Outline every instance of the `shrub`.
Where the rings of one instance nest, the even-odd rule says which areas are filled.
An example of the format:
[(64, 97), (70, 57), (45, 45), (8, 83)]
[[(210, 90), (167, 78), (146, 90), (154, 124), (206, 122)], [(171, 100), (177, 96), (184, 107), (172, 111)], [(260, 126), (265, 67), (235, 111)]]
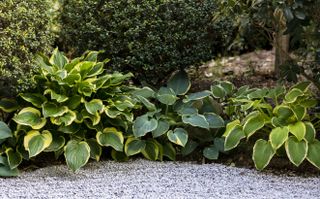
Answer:
[(35, 53), (39, 51), (44, 52), (48, 52), (49, 49), (54, 40), (54, 33), (50, 32), (51, 25), (50, 10), (48, 9), (52, 7), (50, 0), (13, 0), (9, 1), (0, 1), (0, 82), (1, 88), (6, 88), (1, 90), (1, 95), (13, 95), (14, 92), (30, 87), (30, 77), (32, 77), (32, 72), (35, 66), (33, 60)]
[(117, 70), (133, 72), (137, 80), (141, 82), (145, 81), (157, 85), (160, 81), (165, 82), (168, 78), (169, 74), (178, 69), (182, 69), (192, 65), (198, 66), (202, 61), (206, 61), (213, 58), (214, 55), (223, 52), (224, 48), (229, 42), (233, 29), (230, 22), (226, 21), (222, 21), (218, 23), (212, 22), (212, 14), (217, 10), (214, 1), (210, 0), (199, 1), (189, 0), (184, 1), (178, 0), (155, 0), (149, 1), (131, 0), (127, 1), (121, 0), (102, 1), (90, 0), (65, 0), (63, 6), (63, 11), (61, 15), (61, 31), (59, 43), (64, 51), (68, 51), (77, 55), (87, 49), (96, 50), (106, 50), (106, 57), (111, 58), (113, 68)]

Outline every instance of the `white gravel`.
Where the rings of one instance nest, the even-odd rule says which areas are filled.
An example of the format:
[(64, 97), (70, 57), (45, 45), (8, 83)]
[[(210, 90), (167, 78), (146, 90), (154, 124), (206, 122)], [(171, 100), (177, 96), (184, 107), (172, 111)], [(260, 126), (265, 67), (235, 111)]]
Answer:
[(279, 176), (247, 169), (231, 167), (217, 164), (204, 164), (202, 165), (190, 162), (154, 162), (143, 160), (136, 160), (123, 163), (111, 161), (98, 162), (98, 163), (93, 162), (89, 164), (76, 173), (72, 173), (65, 165), (53, 166), (39, 169), (35, 171), (23, 172), (19, 177), (15, 178), (0, 179), (0, 198), (100, 198), (142, 198), (155, 199), (159, 198), (176, 199), (191, 198), (189, 199), (204, 198), (234, 199), (284, 198), (311, 199), (320, 198), (320, 177), (311, 177), (307, 178), (296, 176)]

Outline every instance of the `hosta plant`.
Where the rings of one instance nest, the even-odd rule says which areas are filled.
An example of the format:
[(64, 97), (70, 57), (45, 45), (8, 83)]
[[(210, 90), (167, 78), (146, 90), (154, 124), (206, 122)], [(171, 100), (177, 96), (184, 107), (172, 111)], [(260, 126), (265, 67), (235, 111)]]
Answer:
[(100, 52), (91, 51), (84, 54), (83, 56), (70, 60), (61, 53), (56, 48), (51, 57), (41, 56), (38, 57), (38, 62), (40, 69), (39, 73), (33, 77), (38, 86), (36, 91), (20, 94), (20, 109), (13, 118), (16, 127), (11, 145), (18, 147), (8, 149), (6, 145), (2, 145), (8, 150), (20, 159), (29, 159), (34, 157), (43, 152), (54, 152), (56, 157), (64, 154), (68, 166), (75, 171), (87, 163), (90, 157), (91, 158), (99, 161), (103, 147), (108, 147), (113, 153), (123, 151), (125, 133), (130, 127), (134, 117), (132, 110), (138, 108), (137, 101), (130, 94), (132, 88), (124, 82), (131, 77), (131, 74), (124, 75), (116, 72), (111, 74), (105, 72), (105, 64), (108, 60), (101, 62), (97, 61), (97, 57)]
[(320, 143), (316, 136), (314, 125), (310, 122), (313, 116), (309, 114), (311, 109), (317, 104), (317, 101), (309, 90), (310, 82), (301, 82), (294, 86), (287, 91), (284, 87), (279, 87), (272, 89), (250, 89), (247, 87), (243, 87), (233, 93), (229, 99), (229, 103), (226, 109), (227, 114), (235, 116), (232, 121), (228, 123), (224, 134), (225, 140), (224, 146), (226, 150), (230, 150), (238, 146), (241, 140), (245, 138), (248, 139), (252, 137), (257, 138), (254, 145), (252, 158), (255, 164), (256, 168), (260, 170), (264, 169), (275, 155), (283, 155), (284, 152), (294, 165), (298, 166), (306, 159), (312, 164), (320, 169), (320, 157), (319, 153), (320, 147)]
[(218, 129), (225, 126), (224, 121), (219, 115), (222, 110), (220, 105), (214, 99), (211, 91), (204, 91), (193, 93), (188, 93), (190, 86), (190, 81), (186, 72), (181, 71), (174, 74), (169, 80), (167, 84), (156, 91), (148, 87), (137, 89), (133, 92), (134, 97), (142, 103), (147, 111), (136, 118), (132, 127), (132, 138), (128, 139), (125, 145), (125, 152), (127, 156), (134, 155), (141, 152), (147, 158), (155, 160), (160, 159), (165, 156), (171, 159), (175, 159), (176, 150), (179, 145), (180, 151), (183, 155), (188, 155), (198, 147), (202, 147), (204, 157), (211, 159), (218, 159), (219, 152), (223, 152), (223, 140), (217, 137)]

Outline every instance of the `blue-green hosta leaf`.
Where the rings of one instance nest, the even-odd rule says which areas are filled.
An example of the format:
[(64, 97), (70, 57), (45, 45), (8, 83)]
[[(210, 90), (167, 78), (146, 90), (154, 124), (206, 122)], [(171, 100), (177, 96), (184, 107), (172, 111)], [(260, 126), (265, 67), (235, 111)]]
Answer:
[(42, 105), (42, 113), (45, 118), (50, 117), (57, 117), (61, 116), (67, 112), (68, 112), (68, 107), (64, 106), (60, 106), (52, 102), (47, 102)]
[(304, 95), (303, 91), (299, 90), (301, 89), (294, 88), (288, 92), (285, 96), (285, 101), (288, 103), (292, 103), (296, 101), (298, 97)]
[(289, 131), (300, 141), (305, 137), (306, 131), (306, 127), (304, 123), (300, 121), (297, 122), (293, 124), (291, 124), (287, 127), (289, 127)]
[(157, 109), (156, 106), (147, 99), (144, 97), (138, 95), (136, 96), (143, 105), (150, 111), (155, 111)]
[(80, 130), (81, 126), (82, 125), (75, 123), (73, 123), (67, 126), (61, 125), (60, 125), (58, 129), (58, 131), (68, 134), (74, 134), (78, 132)]
[(273, 156), (274, 156), (275, 152), (271, 145), (271, 143), (262, 139), (258, 139), (260, 140), (257, 140), (253, 148), (253, 154), (252, 158), (254, 162), (255, 166), (258, 170), (263, 170), (269, 163)]
[(41, 117), (41, 115), (40, 111), (36, 109), (31, 107), (28, 107), (23, 109), (16, 115), (15, 115), (13, 119), (17, 124), (29, 126), (33, 128), (34, 129), (40, 129), (45, 126), (46, 122), (46, 119)]
[(226, 92), (224, 88), (219, 84), (217, 85), (215, 85), (211, 86), (211, 90), (213, 97), (218, 98), (224, 98), (226, 96)]
[(149, 132), (151, 132), (157, 128), (158, 124), (157, 120), (153, 118), (150, 118), (146, 115), (141, 116), (137, 117), (133, 124), (133, 133), (135, 137), (140, 137), (144, 136)]
[(230, 122), (226, 125), (226, 129), (223, 135), (223, 137), (227, 137), (231, 132), (231, 131), (239, 125), (240, 125), (240, 120), (235, 120), (231, 122)]
[(65, 146), (66, 141), (64, 137), (60, 135), (61, 136), (55, 135), (53, 133), (52, 140), (51, 144), (43, 151), (48, 152), (55, 152), (61, 149)]
[(10, 167), (6, 157), (0, 156), (0, 176), (3, 177), (13, 177), (18, 176), (20, 172), (19, 171), (17, 168), (13, 169), (10, 169)]
[(306, 131), (305, 138), (308, 143), (310, 143), (314, 141), (316, 137), (316, 131), (312, 123), (308, 122), (306, 122), (305, 125), (306, 127)]
[(184, 70), (180, 70), (180, 71), (174, 74), (169, 80), (167, 84), (169, 88), (170, 88), (174, 91), (176, 95), (183, 95), (187, 93), (191, 86), (191, 83), (188, 75)]
[(286, 152), (289, 159), (295, 166), (299, 166), (307, 156), (308, 150), (308, 145), (306, 141), (305, 140), (301, 140), (299, 141), (296, 137), (292, 136), (290, 136), (286, 142), (285, 145)]
[(295, 88), (296, 89), (298, 89), (303, 92), (307, 91), (309, 87), (311, 84), (311, 82), (309, 81), (303, 81), (301, 82), (300, 82), (295, 85), (291, 88), (289, 89), (291, 90)]
[(306, 157), (309, 162), (319, 169), (320, 169), (320, 158), (319, 154), (320, 148), (320, 141), (318, 140), (314, 140), (313, 142), (309, 143), (308, 144), (308, 152), (307, 157)]
[(217, 160), (219, 156), (219, 152), (218, 148), (214, 145), (210, 145), (212, 146), (206, 147), (203, 151), (203, 156), (208, 159), (213, 160)]
[(135, 155), (139, 153), (143, 150), (145, 149), (146, 144), (144, 140), (136, 139), (138, 138), (132, 138), (132, 137), (127, 139), (124, 147), (124, 151), (127, 156), (131, 156)]
[(165, 156), (171, 160), (174, 161), (176, 158), (176, 151), (174, 147), (170, 142), (166, 142), (163, 146), (163, 156)]
[(209, 128), (221, 128), (225, 126), (224, 121), (220, 116), (214, 113), (205, 113), (204, 116), (209, 124)]
[(91, 138), (93, 139), (90, 139), (86, 140), (86, 141), (90, 148), (90, 158), (95, 159), (93, 160), (99, 161), (102, 154), (102, 148), (95, 139)]
[(102, 100), (98, 99), (94, 99), (89, 102), (85, 102), (85, 107), (88, 113), (92, 114), (93, 115), (97, 114), (95, 113), (100, 113), (104, 110), (104, 106)]
[(176, 101), (179, 98), (177, 98), (175, 93), (174, 92), (171, 88), (163, 87), (161, 87), (157, 94), (157, 99), (162, 103), (168, 105), (173, 105)]
[(236, 125), (227, 135), (225, 138), (224, 148), (226, 152), (227, 151), (230, 150), (236, 147), (240, 143), (241, 139), (245, 138), (246, 136), (241, 126), (240, 125)]
[(141, 150), (141, 152), (144, 156), (146, 158), (150, 160), (154, 160), (154, 161), (158, 159), (160, 154), (160, 149), (158, 145), (155, 141), (151, 140), (147, 140), (149, 141), (145, 141), (145, 146), (143, 150)]
[(302, 121), (305, 116), (307, 112), (307, 109), (299, 105), (294, 105), (296, 106), (292, 106), (291, 108), (294, 113), (295, 116), (297, 120)]
[(90, 147), (87, 142), (82, 141), (70, 140), (64, 148), (64, 154), (68, 167), (74, 171), (76, 171), (86, 164), (88, 161), (90, 157)]
[(211, 95), (212, 94), (208, 91), (200, 91), (202, 92), (192, 93), (188, 95), (187, 94), (185, 99), (183, 99), (184, 104), (185, 103), (192, 101), (199, 100), (207, 97)]
[(182, 128), (177, 128), (175, 129), (174, 130), (174, 131), (171, 130), (167, 132), (167, 136), (169, 140), (173, 143), (174, 143), (183, 147), (185, 146), (188, 140), (188, 135), (187, 131)]
[(58, 49), (57, 47), (53, 52), (52, 56), (50, 57), (49, 62), (53, 65), (58, 66), (61, 70), (68, 62), (67, 56), (66, 58), (63, 54), (64, 53), (61, 53)]
[(9, 167), (11, 168), (9, 169), (14, 169), (18, 167), (22, 161), (22, 156), (19, 152), (15, 152), (12, 148), (7, 148), (5, 152), (7, 157)]
[(263, 116), (260, 114), (256, 115), (254, 115), (246, 119), (246, 121), (243, 127), (243, 130), (247, 137), (248, 139), (251, 136), (265, 125), (265, 122)]
[(281, 147), (285, 142), (288, 138), (289, 131), (288, 127), (279, 127), (272, 129), (272, 130), (269, 136), (269, 139), (272, 146), (275, 151)]
[(45, 95), (50, 94), (51, 98), (51, 100), (55, 100), (59, 103), (60, 103), (64, 102), (68, 100), (68, 97), (64, 95), (58, 94), (54, 91), (50, 89), (46, 89), (44, 92)]
[(73, 95), (73, 96), (69, 98), (66, 102), (66, 106), (70, 109), (73, 110), (75, 109), (81, 104), (82, 98), (80, 95)]
[(197, 109), (193, 107), (185, 107), (183, 106), (177, 111), (179, 115), (191, 115), (198, 114), (198, 109)]
[(106, 146), (106, 147), (110, 146), (117, 151), (123, 151), (123, 147), (124, 139), (122, 132), (112, 127), (113, 128), (105, 128), (102, 132), (98, 132), (96, 135), (97, 142), (102, 146)]
[(22, 94), (18, 94), (26, 101), (32, 103), (35, 107), (40, 108), (43, 106), (41, 105), (47, 101), (47, 98), (41, 94), (35, 93), (20, 93)]
[(42, 133), (41, 133), (38, 131), (32, 130), (31, 132), (30, 130), (24, 138), (24, 145), (25, 149), (29, 152), (29, 157), (33, 157), (37, 155), (43, 151), (48, 147), (49, 147), (52, 141), (52, 136), (50, 132), (46, 130), (42, 131)]
[(160, 120), (159, 119), (158, 124), (156, 129), (152, 131), (152, 134), (154, 138), (158, 137), (164, 134), (169, 130), (170, 126), (169, 122), (165, 120)]
[(154, 92), (151, 88), (147, 87), (142, 87), (144, 88), (138, 88), (131, 93), (136, 96), (140, 96), (147, 99), (150, 98), (154, 98), (155, 96), (155, 90)]
[(221, 115), (223, 111), (222, 105), (215, 100), (210, 96), (209, 97), (202, 99), (203, 104), (199, 111), (200, 112), (207, 113), (211, 113), (211, 112), (215, 113), (219, 115)]
[(7, 124), (1, 121), (0, 122), (0, 140), (3, 140), (13, 136), (11, 129), (9, 128)]
[(62, 125), (66, 126), (71, 125), (76, 119), (76, 113), (73, 111), (69, 110), (61, 116), (55, 117), (56, 118), (51, 117), (50, 120), (53, 124), (60, 125), (64, 124)]
[(181, 154), (184, 156), (186, 156), (192, 153), (199, 145), (198, 143), (194, 141), (189, 139), (187, 143), (181, 150)]
[(192, 115), (183, 115), (182, 117), (182, 121), (186, 124), (190, 124), (192, 126), (208, 129), (209, 129), (209, 125), (208, 121), (207, 121), (205, 116), (199, 114), (196, 114)]

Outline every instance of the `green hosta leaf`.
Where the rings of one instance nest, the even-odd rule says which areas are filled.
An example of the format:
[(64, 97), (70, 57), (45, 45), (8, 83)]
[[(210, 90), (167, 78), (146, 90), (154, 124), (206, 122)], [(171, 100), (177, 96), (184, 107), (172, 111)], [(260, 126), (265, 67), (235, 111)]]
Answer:
[(90, 139), (86, 140), (86, 141), (90, 148), (90, 158), (95, 159), (97, 161), (99, 161), (102, 154), (102, 148), (95, 139)]
[(146, 145), (145, 141), (135, 138), (128, 138), (125, 144), (124, 149), (125, 153), (127, 156), (131, 156), (135, 155), (139, 153), (143, 150), (144, 150)]
[(58, 66), (61, 70), (68, 62), (68, 60), (58, 49), (57, 47), (53, 52), (52, 56), (50, 57), (49, 62), (53, 65)]
[(9, 167), (11, 168), (9, 169), (14, 169), (18, 167), (22, 161), (22, 157), (20, 153), (19, 152), (15, 152), (12, 148), (8, 148), (5, 152), (7, 157)]
[(306, 129), (306, 131), (305, 138), (308, 143), (310, 143), (314, 141), (316, 137), (316, 131), (312, 123), (309, 122), (305, 123)]
[(0, 176), (3, 177), (14, 177), (19, 175), (19, 170), (17, 168), (13, 169), (10, 169), (10, 167), (6, 157), (0, 156)]
[(157, 120), (153, 118), (151, 118), (149, 119), (147, 115), (145, 115), (137, 117), (133, 124), (133, 133), (135, 137), (140, 137), (145, 136), (148, 132), (152, 132), (153, 131), (157, 128), (158, 124)]
[(270, 132), (269, 139), (271, 144), (274, 150), (276, 150), (282, 146), (288, 138), (289, 131), (288, 127), (279, 127), (272, 129), (271, 134)]
[(86, 164), (88, 161), (90, 157), (90, 147), (87, 142), (82, 141), (70, 140), (64, 148), (64, 154), (68, 167), (74, 171), (76, 171)]
[(46, 119), (41, 117), (41, 115), (40, 111), (36, 109), (31, 107), (27, 107), (27, 108), (22, 109), (13, 119), (17, 124), (29, 126), (33, 128), (34, 129), (40, 129), (45, 126), (46, 122)]
[(217, 85), (215, 85), (211, 86), (211, 90), (212, 94), (215, 98), (224, 98), (226, 96), (226, 92), (224, 88), (219, 84)]
[(1, 121), (0, 122), (0, 140), (6, 139), (13, 136), (11, 129), (9, 128), (7, 124)]
[(309, 162), (319, 169), (320, 169), (320, 158), (319, 154), (320, 148), (320, 141), (318, 140), (314, 140), (314, 141), (308, 144), (308, 152), (307, 157), (306, 157)]
[(311, 82), (309, 81), (304, 81), (300, 82), (293, 86), (290, 90), (297, 89), (298, 89), (303, 92), (307, 91), (307, 90), (311, 84)]
[(212, 146), (206, 147), (203, 151), (203, 156), (208, 159), (213, 160), (217, 160), (219, 156), (219, 151), (216, 147), (215, 145), (210, 145)]
[(145, 141), (145, 145), (146, 144), (144, 148), (141, 152), (144, 156), (146, 158), (150, 160), (154, 160), (154, 161), (158, 159), (159, 157), (160, 150), (158, 145), (154, 141), (148, 140), (149, 141)]
[(201, 92), (193, 93), (185, 96), (187, 97), (182, 101), (185, 103), (192, 101), (199, 100), (207, 97), (211, 95), (212, 94), (208, 91), (202, 91)]
[(247, 137), (248, 138), (254, 134), (257, 131), (262, 128), (265, 124), (265, 122), (263, 116), (260, 114), (256, 115), (254, 115), (248, 118), (245, 123), (243, 127), (243, 130)]
[(295, 102), (298, 97), (303, 95), (304, 94), (303, 91), (299, 90), (301, 89), (294, 88), (288, 92), (285, 96), (285, 100), (287, 103), (291, 103)]
[(155, 97), (155, 93), (151, 88), (147, 87), (142, 87), (144, 88), (139, 88), (133, 91), (132, 94), (138, 97), (139, 96), (147, 99), (149, 98), (153, 98)]
[(271, 143), (262, 139), (258, 139), (260, 140), (257, 140), (253, 148), (253, 159), (255, 166), (258, 170), (263, 170), (269, 163), (273, 156), (274, 156), (275, 152), (271, 145)]
[(168, 105), (173, 105), (176, 101), (179, 98), (177, 98), (175, 93), (174, 92), (171, 88), (163, 87), (161, 87), (157, 94), (157, 99), (162, 103)]
[(207, 121), (205, 116), (197, 114), (193, 114), (195, 115), (183, 115), (182, 117), (182, 121), (187, 124), (190, 124), (192, 126), (208, 129), (209, 129), (209, 125), (208, 121)]
[(49, 147), (52, 141), (52, 136), (50, 132), (46, 130), (41, 133), (41, 135), (39, 131), (32, 130), (31, 132), (30, 130), (24, 138), (24, 145), (25, 149), (29, 152), (29, 157), (33, 157), (37, 155), (43, 151), (48, 147)]
[(117, 129), (113, 128), (106, 128), (102, 131), (104, 132), (98, 132), (96, 135), (97, 142), (102, 146), (106, 146), (106, 147), (110, 146), (116, 150), (117, 151), (123, 151), (123, 147), (124, 139), (123, 135), (121, 131), (117, 131)]
[(306, 127), (304, 123), (300, 121), (299, 121), (294, 124), (291, 124), (287, 127), (289, 127), (289, 131), (300, 141), (305, 137), (306, 131)]
[(209, 124), (209, 128), (220, 128), (225, 127), (224, 120), (218, 115), (214, 113), (205, 113), (204, 115), (206, 119)]
[(59, 126), (58, 131), (68, 134), (73, 134), (77, 133), (80, 129), (81, 127), (80, 125), (76, 123), (72, 123), (72, 124), (67, 126), (61, 125)]
[(308, 150), (308, 146), (306, 141), (304, 140), (298, 140), (296, 137), (290, 136), (286, 142), (285, 145), (286, 152), (289, 159), (294, 165), (299, 166), (307, 156)]
[(103, 111), (104, 107), (102, 100), (98, 99), (94, 99), (89, 102), (85, 102), (85, 107), (88, 113), (93, 114), (91, 115), (95, 115), (97, 112), (100, 113)]
[(121, 161), (127, 161), (129, 159), (124, 152), (120, 152), (113, 149), (112, 148), (111, 155), (112, 159), (120, 162)]
[(185, 71), (181, 70), (172, 76), (169, 80), (167, 84), (169, 88), (170, 88), (174, 91), (176, 95), (183, 95), (187, 93), (191, 86), (191, 85), (188, 74)]
[(152, 134), (154, 138), (158, 137), (164, 134), (169, 130), (170, 126), (169, 122), (165, 120), (160, 120), (159, 119), (158, 124), (156, 129), (152, 131)]
[(73, 95), (73, 96), (69, 98), (66, 102), (66, 106), (71, 110), (73, 110), (77, 108), (81, 103), (82, 97), (79, 95)]
[(142, 102), (145, 107), (150, 111), (155, 111), (157, 109), (156, 106), (147, 99), (141, 96), (135, 96), (140, 100), (138, 101)]
[(197, 148), (199, 144), (198, 143), (194, 141), (189, 139), (187, 143), (181, 150), (181, 154), (184, 156), (186, 156), (190, 154)]
[(46, 89), (44, 92), (45, 95), (50, 94), (52, 100), (56, 100), (59, 104), (60, 103), (67, 101), (69, 98), (67, 96), (59, 94), (54, 91), (50, 89)]
[(47, 98), (41, 94), (35, 93), (20, 93), (22, 94), (18, 94), (26, 101), (32, 103), (35, 107), (40, 108), (43, 106), (41, 105), (47, 101)]
[(225, 137), (229, 135), (233, 129), (237, 127), (240, 123), (240, 120), (235, 120), (231, 122), (230, 122), (226, 125), (226, 129), (223, 135), (223, 137)]
[(71, 125), (76, 118), (76, 113), (70, 110), (69, 109), (66, 113), (61, 116), (54, 118), (50, 118), (50, 119), (52, 123), (57, 125), (61, 125), (63, 124), (65, 126)]
[(245, 138), (246, 136), (241, 126), (239, 125), (237, 125), (228, 134), (225, 139), (224, 147), (225, 151), (226, 151), (230, 150), (234, 148), (240, 143), (241, 139)]
[(62, 136), (53, 135), (51, 144), (43, 151), (48, 152), (54, 152), (59, 150), (63, 148), (66, 142), (65, 138)]
[(173, 162), (176, 158), (176, 151), (172, 144), (170, 142), (166, 142), (163, 146), (163, 155), (165, 156), (171, 160), (173, 160)]
[(299, 105), (296, 105), (291, 108), (294, 113), (294, 114), (298, 121), (299, 120), (303, 120), (303, 119), (305, 116), (307, 112), (306, 108), (303, 107)]
[(45, 118), (50, 117), (56, 117), (61, 116), (67, 112), (68, 112), (68, 107), (64, 106), (60, 106), (54, 103), (50, 102), (47, 102), (42, 105), (42, 113)]
[(169, 140), (173, 143), (174, 143), (183, 147), (185, 146), (188, 140), (188, 135), (187, 131), (181, 128), (177, 128), (173, 131), (171, 130), (167, 132), (167, 136)]

